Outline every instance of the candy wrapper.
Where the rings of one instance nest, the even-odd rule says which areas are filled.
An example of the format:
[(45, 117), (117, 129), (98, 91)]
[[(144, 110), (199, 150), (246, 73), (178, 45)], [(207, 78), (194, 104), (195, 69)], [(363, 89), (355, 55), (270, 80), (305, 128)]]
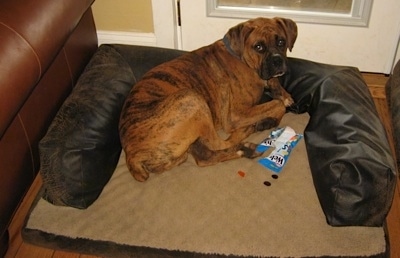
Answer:
[(276, 139), (283, 133), (285, 128), (278, 128), (276, 129), (271, 131), (268, 137), (261, 142), (256, 148), (256, 151), (262, 153), (266, 151), (271, 147), (275, 147), (274, 142), (275, 144)]
[[(284, 143), (277, 146), (275, 150), (271, 152), (271, 154), (266, 157), (263, 158), (258, 161), (260, 164), (276, 173), (279, 173), (282, 169), (286, 163), (292, 150), (297, 144), (301, 139), (304, 136), (300, 134), (294, 134), (291, 138)], [(289, 132), (284, 138), (288, 135), (289, 135), (293, 132)]]

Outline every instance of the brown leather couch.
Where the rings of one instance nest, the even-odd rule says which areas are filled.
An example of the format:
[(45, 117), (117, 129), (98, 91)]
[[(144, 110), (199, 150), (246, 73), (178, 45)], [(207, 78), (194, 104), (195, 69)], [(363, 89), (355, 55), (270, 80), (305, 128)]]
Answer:
[(43, 136), (61, 104), (69, 93), (83, 69), (97, 48), (97, 37), (91, 9), (92, 0), (12, 0), (14, 1), (0, 1), (0, 162), (1, 166), (0, 193), (0, 257), (4, 254), (8, 245), (8, 227), (12, 217), (38, 172), (39, 168), (38, 142)]

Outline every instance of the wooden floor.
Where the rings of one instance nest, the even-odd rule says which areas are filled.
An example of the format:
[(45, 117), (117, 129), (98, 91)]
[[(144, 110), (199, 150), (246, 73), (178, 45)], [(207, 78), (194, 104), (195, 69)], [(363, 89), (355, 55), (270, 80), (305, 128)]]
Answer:
[[(10, 234), (10, 246), (5, 258), (18, 257), (25, 258), (27, 257), (32, 258), (61, 257), (70, 258), (75, 257), (88, 258), (97, 257), (93, 256), (52, 250), (31, 245), (23, 242), (20, 232), (24, 220), (29, 208), (41, 185), (41, 178), (37, 177), (31, 188), (16, 214), (12, 223), (9, 228)], [(366, 80), (376, 105), (378, 111), (389, 136), (391, 136), (392, 132), (390, 124), (390, 119), (386, 102), (384, 88), (387, 79), (384, 75), (368, 74), (363, 74)], [(400, 258), (400, 193), (399, 184), (397, 184), (393, 205), (391, 210), (387, 218), (391, 250), (391, 257), (396, 258)]]

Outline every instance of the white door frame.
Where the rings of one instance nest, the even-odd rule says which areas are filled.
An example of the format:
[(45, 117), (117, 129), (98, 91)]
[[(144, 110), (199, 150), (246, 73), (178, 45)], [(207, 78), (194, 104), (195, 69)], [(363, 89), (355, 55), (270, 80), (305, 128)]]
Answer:
[(156, 38), (156, 45), (159, 47), (177, 49), (182, 49), (180, 33), (180, 29), (178, 23), (178, 17), (177, 0), (152, 0), (153, 19), (154, 27), (154, 31)]

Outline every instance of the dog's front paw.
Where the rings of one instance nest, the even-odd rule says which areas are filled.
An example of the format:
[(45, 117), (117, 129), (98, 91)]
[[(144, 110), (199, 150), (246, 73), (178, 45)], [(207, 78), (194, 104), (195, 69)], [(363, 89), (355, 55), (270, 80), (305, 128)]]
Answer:
[(289, 107), (293, 105), (294, 104), (294, 100), (289, 96), (290, 97), (283, 98), (283, 102), (285, 106), (285, 107)]
[(240, 147), (238, 152), (241, 157), (244, 157), (252, 159), (258, 157), (262, 155), (262, 152), (260, 152), (256, 151), (257, 144), (252, 143), (248, 142), (244, 142), (246, 143), (242, 143)]

